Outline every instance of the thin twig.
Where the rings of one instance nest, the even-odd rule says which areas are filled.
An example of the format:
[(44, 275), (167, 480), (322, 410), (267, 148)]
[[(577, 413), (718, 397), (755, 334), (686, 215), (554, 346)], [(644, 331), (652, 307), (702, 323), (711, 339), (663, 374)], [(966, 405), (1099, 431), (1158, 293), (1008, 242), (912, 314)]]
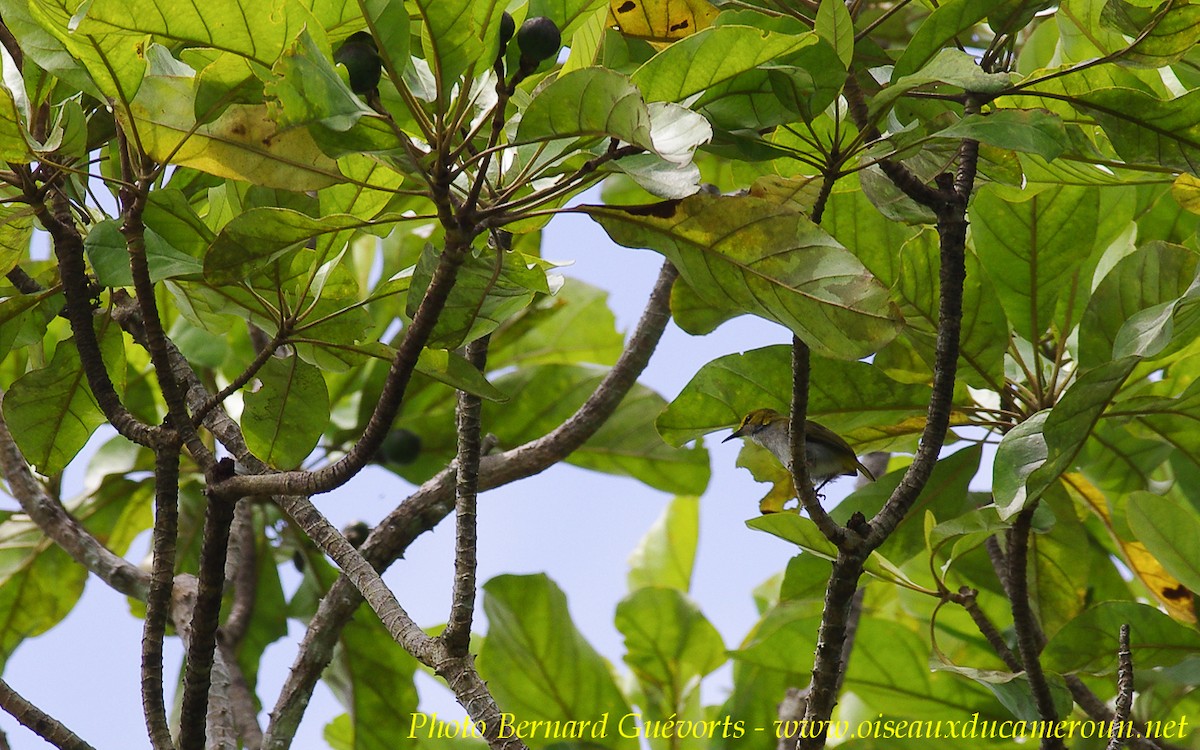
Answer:
[(1113, 730), (1106, 750), (1118, 750), (1129, 741), (1129, 733), (1126, 727), (1131, 726), (1130, 719), (1132, 707), (1134, 687), (1134, 673), (1130, 643), (1130, 626), (1126, 623), (1121, 625), (1119, 635), (1117, 685), (1118, 689), (1113, 722)]
[(30, 195), (36, 217), (51, 236), (53, 250), (57, 260), (66, 303), (66, 313), (89, 387), (110, 424), (123, 436), (137, 444), (152, 447), (159, 438), (159, 429), (141, 422), (127, 409), (116, 392), (104, 364), (93, 324), (92, 287), (86, 271), (83, 241), (71, 217), (66, 200), (56, 193), (52, 199), (53, 207), (47, 206), (37, 195)]
[(227, 617), (220, 631), (220, 639), (223, 644), (235, 648), (244, 638), (252, 619), (257, 595), (258, 573), (256, 538), (252, 501), (247, 497), (238, 502), (230, 535), (230, 555), (226, 574), (234, 583), (233, 600)]
[(806, 419), (809, 390), (809, 347), (797, 336), (793, 334), (792, 349), (792, 362), (793, 380), (789, 438), (791, 459), (789, 468), (791, 472), (795, 490), (803, 508), (825, 537), (836, 544), (840, 544), (847, 534), (846, 530), (840, 526), (825, 512), (815, 491), (806, 457)]
[(142, 701), (149, 736), (155, 750), (175, 750), (168, 723), (163, 691), (163, 643), (172, 595), (178, 521), (179, 448), (175, 446), (164, 446), (155, 452), (155, 520), (152, 538), (153, 555), (150, 588), (147, 596), (145, 622), (143, 630), (141, 679)]
[(62, 723), (27, 700), (8, 685), (4, 680), (0, 678), (0, 706), (21, 724), (50, 744), (62, 750), (93, 750), (92, 746), (76, 735)]
[[(457, 417), (458, 449), (456, 460), (456, 490), (455, 513), (456, 519), (455, 570), (451, 609), (446, 626), (440, 638), (452, 655), (461, 656), (468, 653), (476, 590), (477, 548), (477, 503), (481, 432), (480, 416), (482, 401), (479, 396), (461, 390), (458, 394)], [(484, 336), (466, 346), (466, 358), (479, 372), (485, 369), (490, 337)]]
[[(1008, 550), (1010, 602), (1020, 659), (1031, 688), (1039, 714), (1045, 722), (1057, 722), (1058, 716), (1051, 692), (1040, 662), (1041, 640), (1041, 630), (1032, 611), (1027, 584), (1027, 567), (1032, 519), (1037, 503), (1018, 513), (1008, 533)], [(1044, 748), (1063, 748), (1062, 740), (1047, 733), (1040, 746)]]
[[(179, 746), (181, 750), (203, 750), (205, 746), (206, 727), (209, 708), (208, 703), (224, 582), (230, 530), (235, 514), (236, 502), (219, 496), (208, 498), (200, 555), (199, 579), (196, 600), (191, 619), (191, 636), (187, 651), (187, 667), (184, 675)], [(223, 459), (222, 468), (232, 474), (233, 459)]]
[(120, 593), (144, 601), (150, 588), (150, 575), (108, 549), (70, 514), (57, 499), (50, 495), (34, 475), (14, 441), (0, 410), (0, 467), (10, 491), (33, 522), (52, 540), (61, 547), (77, 562)]
[(373, 458), (395, 419), (420, 354), (428, 340), (457, 278), (457, 273), (470, 249), (472, 237), (450, 232), (428, 288), (398, 348), (377, 403), (360, 438), (346, 455), (326, 467), (313, 471), (293, 471), (262, 475), (238, 475), (210, 487), (210, 491), (232, 496), (295, 495), (309, 496), (326, 492), (341, 486), (359, 472)]

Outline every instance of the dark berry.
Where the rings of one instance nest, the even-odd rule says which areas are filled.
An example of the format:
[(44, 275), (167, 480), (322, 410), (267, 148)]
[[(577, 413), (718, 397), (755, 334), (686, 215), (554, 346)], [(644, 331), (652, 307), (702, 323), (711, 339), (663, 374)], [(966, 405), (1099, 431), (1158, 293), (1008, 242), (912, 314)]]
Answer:
[(401, 466), (409, 464), (415, 461), (421, 450), (421, 441), (418, 435), (407, 429), (400, 428), (390, 431), (384, 440), (379, 450), (377, 458), (380, 463)]
[(501, 49), (504, 49), (507, 44), (512, 38), (516, 30), (515, 22), (512, 16), (507, 12), (503, 12), (500, 21), (499, 39)]
[(558, 54), (561, 47), (561, 32), (551, 19), (544, 17), (535, 17), (526, 20), (517, 32), (516, 37), (521, 53), (522, 60), (534, 63), (539, 63)]
[(349, 77), (351, 89), (356, 93), (366, 93), (376, 88), (381, 78), (382, 62), (371, 34), (364, 32), (357, 32), (348, 38), (334, 54), (334, 61), (346, 67)]
[(356, 549), (360, 547), (369, 535), (371, 531), (371, 527), (362, 520), (351, 523), (342, 529), (343, 534), (352, 546)]

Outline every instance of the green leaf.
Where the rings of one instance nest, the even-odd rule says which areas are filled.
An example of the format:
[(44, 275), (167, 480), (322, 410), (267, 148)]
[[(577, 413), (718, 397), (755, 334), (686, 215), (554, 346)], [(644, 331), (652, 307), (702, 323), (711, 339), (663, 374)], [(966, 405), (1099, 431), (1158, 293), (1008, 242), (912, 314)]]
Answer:
[(1153, 316), (1161, 323), (1148, 329), (1135, 323), (1125, 330), (1126, 322), (1142, 318), (1141, 312), (1181, 299), (1197, 281), (1198, 255), (1185, 247), (1152, 241), (1118, 262), (1095, 287), (1082, 317), (1079, 332), (1079, 358), (1083, 366), (1092, 367), (1113, 357), (1113, 346), (1124, 330), (1122, 354), (1141, 353), (1153, 356), (1162, 350), (1172, 337), (1174, 305), (1170, 317)]
[(994, 10), (1004, 5), (1003, 0), (951, 0), (942, 4), (924, 20), (908, 42), (893, 69), (892, 78), (893, 82), (920, 70), (959, 35), (982, 21)]
[(1061, 673), (1081, 673), (1106, 676), (1116, 672), (1119, 630), (1122, 624), (1130, 624), (1130, 645), (1140, 669), (1147, 670), (1174, 665), (1200, 650), (1200, 635), (1193, 629), (1174, 621), (1154, 607), (1139, 603), (1114, 601), (1101, 603), (1087, 610), (1070, 622), (1051, 638), (1043, 653), (1045, 668)]
[(1028, 421), (1037, 423), (1033, 427), (1024, 429), (1022, 424), (1005, 435), (997, 452), (994, 487), (996, 501), (1002, 520), (1007, 520), (1036, 500), (1070, 468), (1103, 412), (1109, 406), (1137, 363), (1137, 359), (1132, 357), (1113, 361), (1084, 373), (1073, 382), (1053, 408), (1040, 412)]
[(682, 200), (643, 207), (586, 206), (581, 208), (600, 223), (616, 243), (629, 247), (651, 247), (671, 260), (698, 296), (720, 309), (736, 307), (784, 325), (806, 341), (820, 355), (853, 360), (874, 351), (896, 335), (900, 319), (884, 288), (853, 256), (801, 214), (761, 199), (699, 195)]
[(234, 284), (243, 282), (256, 271), (266, 267), (288, 250), (317, 237), (325, 237), (343, 230), (375, 226), (373, 222), (347, 214), (327, 214), (318, 219), (292, 209), (263, 207), (251, 209), (237, 216), (227, 224), (215, 238), (204, 259), (204, 276), (212, 284)]
[(420, 353), (415, 370), (420, 373), (452, 387), (494, 402), (504, 402), (509, 400), (509, 396), (491, 384), (481, 372), (464, 357), (456, 352), (441, 349), (425, 348)]
[(26, 330), (34, 341), (40, 342), (49, 323), (63, 306), (62, 294), (53, 288), (36, 294), (27, 295), (15, 294), (0, 302), (0, 357), (7, 357), (13, 348), (28, 342), (21, 339), (22, 332)]
[(418, 697), (414, 679), (417, 661), (397, 645), (376, 617), (352, 618), (342, 631), (334, 660), (322, 676), (348, 712), (353, 734), (355, 750), (395, 750), (397, 731), (403, 727), (406, 735), (418, 713)]
[[(837, 548), (825, 537), (811, 520), (798, 514), (782, 512), (769, 514), (750, 519), (745, 523), (749, 528), (766, 532), (798, 546), (805, 551), (831, 561), (837, 558)], [(877, 552), (872, 552), (864, 566), (864, 572), (877, 578), (918, 592), (933, 594), (933, 592), (915, 583), (898, 567)]]
[[(550, 293), (545, 271), (540, 267), (537, 260), (518, 252), (504, 252), (489, 249), (469, 258), (459, 269), (456, 282), (447, 299), (441, 315), (430, 336), (428, 346), (452, 348), (492, 332), (501, 324), (527, 306), (537, 293)], [(422, 255), (415, 269), (407, 302), (407, 313), (410, 318), (414, 316), (437, 267), (438, 252), (430, 244)]]
[(1200, 380), (1194, 380), (1181, 392), (1175, 392), (1179, 384), (1173, 377), (1146, 387), (1147, 394), (1125, 399), (1113, 405), (1106, 416), (1122, 420), (1132, 417), (1142, 428), (1145, 434), (1172, 447), (1172, 457), (1192, 463), (1200, 463), (1200, 434), (1195, 429), (1195, 424), (1200, 415)]
[(38, 67), (79, 90), (98, 98), (103, 96), (82, 65), (63, 42), (33, 15), (28, 0), (0, 0), (0, 14), (4, 19), (5, 25), (21, 43), (21, 49), (28, 60), (32, 60)]
[(166, 0), (93, 0), (78, 27), (78, 33), (100, 37), (115, 31), (168, 38), (179, 44), (216, 48), (241, 55), (265, 67), (270, 67), (301, 30), (304, 20), (300, 5), (286, 0), (217, 0), (203, 4), (191, 4), (185, 7)]
[(527, 18), (540, 17), (546, 17), (551, 19), (559, 29), (564, 40), (570, 39), (573, 33), (584, 24), (602, 8), (607, 7), (608, 3), (604, 0), (530, 0)]
[(270, 78), (270, 73), (246, 58), (231, 52), (219, 52), (208, 61), (194, 60), (184, 56), (197, 67), (193, 113), (197, 122), (203, 124), (211, 122), (221, 115), (232, 104), (261, 104), (264, 100), (264, 86), (262, 78)]
[(3, 408), (5, 419), (18, 446), (27, 460), (41, 475), (52, 476), (62, 471), (83, 447), (93, 432), (107, 420), (88, 387), (78, 352), (72, 339), (59, 342), (51, 361), (46, 367), (28, 372), (13, 383), (4, 397)]
[[(29, 161), (31, 157), (30, 146), (26, 139), (24, 123), (27, 117), (28, 104), (19, 71), (15, 70), (16, 64), (6, 49), (0, 52), (5, 76), (4, 85), (0, 85), (0, 157), (6, 161), (20, 163)], [(25, 107), (18, 106), (20, 101)]]
[[(635, 385), (611, 417), (585, 444), (566, 459), (568, 463), (602, 472), (632, 477), (663, 491), (681, 494), (701, 494), (707, 486), (710, 474), (708, 452), (701, 446), (686, 450), (672, 447), (663, 442), (654, 429), (653, 420), (666, 404), (662, 397), (642, 385)], [(511, 395), (512, 401), (500, 409), (484, 405), (483, 422), (500, 440), (502, 446), (515, 446), (546, 434), (572, 415), (601, 382), (605, 373), (600, 369), (575, 365), (547, 365), (522, 369), (496, 379), (496, 386)], [(548, 404), (545, 394), (555, 394)]]
[(295, 356), (284, 359), (271, 357), (257, 375), (262, 384), (259, 390), (246, 394), (242, 423), (247, 445), (257, 457), (274, 467), (288, 469), (298, 466), (312, 451), (329, 422), (329, 397), (324, 379), (316, 368)]
[(1194, 553), (1194, 541), (1200, 537), (1200, 521), (1195, 510), (1174, 499), (1145, 492), (1137, 492), (1129, 495), (1127, 516), (1130, 527), (1138, 539), (1158, 560), (1168, 572), (1193, 591), (1200, 591), (1200, 566)]
[(163, 188), (150, 193), (143, 216), (147, 228), (152, 230), (164, 241), (176, 250), (192, 258), (201, 258), (205, 250), (211, 243), (214, 237), (213, 233), (199, 216), (180, 190), (172, 188)]
[(318, 123), (336, 131), (348, 131), (362, 116), (373, 117), (379, 116), (364, 103), (338, 74), (326, 53), (320, 49), (306, 30), (284, 53), (272, 71), (279, 77), (268, 83), (265, 90), (266, 94), (278, 100), (280, 111), (276, 120), (281, 129)]
[(938, 721), (945, 720), (948, 712), (974, 720), (973, 714), (978, 712), (980, 720), (1008, 720), (1013, 717), (999, 705), (988, 688), (945, 672), (931, 671), (929, 635), (925, 628), (915, 628), (886, 617), (869, 617), (860, 621), (854, 648), (860, 659), (851, 659), (846, 674), (846, 688), (864, 700), (872, 712), (891, 712), (902, 706), (905, 717)]
[(527, 366), (542, 364), (571, 364), (584, 362), (605, 365), (614, 365), (624, 348), (624, 339), (616, 329), (615, 318), (608, 305), (608, 292), (573, 278), (568, 278), (561, 289), (552, 296), (544, 296), (501, 325), (493, 339), (489, 351), (489, 367), (494, 369), (510, 365)]
[(690, 586), (698, 540), (699, 512), (699, 498), (695, 496), (677, 496), (671, 500), (660, 516), (642, 538), (629, 558), (628, 588), (632, 592), (645, 587), (669, 587), (686, 593)]
[[(121, 234), (118, 220), (104, 220), (93, 225), (85, 239), (84, 246), (100, 284), (109, 287), (133, 286), (128, 246), (125, 237)], [(198, 259), (179, 251), (169, 244), (156, 232), (148, 228), (144, 232), (145, 249), (151, 281), (156, 283), (162, 279), (199, 274), (203, 266)]]
[(32, 236), (33, 222), (33, 209), (19, 204), (0, 205), (0, 269), (7, 275), (28, 253)]
[(949, 127), (939, 131), (934, 135), (939, 138), (969, 138), (1001, 148), (1037, 154), (1048, 161), (1055, 159), (1068, 147), (1069, 143), (1064, 124), (1057, 114), (1043, 110), (1028, 110), (1002, 109), (985, 114), (968, 115)]
[(297, 191), (320, 189), (341, 179), (337, 164), (322, 152), (305, 128), (285, 130), (272, 120), (265, 105), (233, 104), (212, 122), (197, 125), (192, 104), (194, 96), (193, 77), (153, 75), (146, 77), (129, 107), (116, 109), (123, 127), (138, 131), (142, 147), (153, 159), (259, 185)]
[(853, 20), (845, 3), (838, 0), (821, 0), (817, 13), (815, 25), (815, 32), (834, 48), (843, 65), (848, 68), (852, 62), (855, 42), (854, 38), (855, 34)]
[(1085, 287), (1086, 279), (1078, 278), (1093, 247), (1100, 219), (1098, 193), (1094, 188), (1072, 187), (1054, 188), (1033, 193), (986, 185), (971, 204), (970, 216), (975, 247), (983, 266), (992, 280), (1003, 307), (1017, 334), (1028, 341), (1037, 342), (1052, 325), (1059, 299)]
[(777, 60), (817, 41), (817, 36), (811, 33), (796, 35), (773, 32), (750, 26), (722, 25), (704, 29), (665, 48), (635, 71), (631, 79), (640, 89), (647, 102), (664, 101), (679, 102), (693, 95), (718, 86), (765, 63)]
[(1111, 140), (1113, 146), (1122, 159), (1134, 163), (1148, 163), (1190, 172), (1195, 175), (1200, 168), (1200, 91), (1194, 91), (1166, 100), (1145, 92), (1122, 88), (1110, 88), (1091, 91), (1072, 98), (1075, 105), (1084, 112), (1093, 116)]
[(671, 316), (676, 325), (686, 332), (693, 335), (703, 335), (711, 332), (725, 322), (742, 314), (740, 310), (719, 309), (699, 297), (684, 280), (678, 278), (672, 286), (670, 301)]
[(726, 660), (724, 644), (717, 630), (686, 595), (678, 589), (646, 587), (636, 590), (616, 606), (615, 626), (624, 635), (626, 652), (624, 658), (638, 680), (650, 703), (649, 709), (660, 717), (676, 714), (684, 706), (691, 692), (697, 690), (700, 679), (722, 665)]
[[(845, 66), (832, 45), (822, 38), (819, 43), (805, 47), (787, 58), (791, 65), (766, 65), (770, 87), (779, 100), (786, 108), (795, 112), (807, 123), (812, 123), (837, 99), (846, 79)], [(711, 101), (706, 94), (700, 99), (704, 102)], [(765, 116), (764, 121), (769, 122), (771, 118)]]
[[(7, 614), (0, 626), (0, 666), (23, 639), (39, 635), (63, 619), (72, 609), (82, 592), (87, 575), (86, 569), (71, 559), (62, 548), (52, 543), (38, 527), (26, 519), (2, 513), (0, 523), (0, 604)], [(93, 537), (117, 555), (125, 555), (132, 541), (151, 526), (152, 481), (107, 481), (86, 498), (66, 503), (66, 509)]]
[(1102, 23), (1112, 26), (1127, 36), (1138, 40), (1138, 44), (1128, 45), (1128, 52), (1119, 57), (1120, 64), (1152, 69), (1161, 68), (1183, 59), (1195, 46), (1200, 39), (1200, 5), (1188, 2), (1161, 4), (1159, 8), (1140, 7), (1136, 4), (1122, 0), (1109, 0), (1105, 3), (1101, 16)]
[[(792, 673), (811, 673), (816, 636), (820, 626), (820, 614), (810, 601), (783, 601), (769, 609), (759, 621), (738, 649), (731, 654), (737, 665), (753, 665), (774, 670), (781, 670)], [(802, 554), (793, 558), (819, 562), (822, 569), (818, 575), (827, 582), (828, 576), (828, 563), (811, 555)]]
[(27, 519), (15, 518), (9, 513), (2, 513), (0, 525), (0, 606), (7, 615), (0, 624), (0, 665), (4, 664), (15, 649), (25, 638), (36, 636), (48, 630), (64, 618), (72, 609), (82, 593), (88, 574), (86, 568), (75, 563), (62, 548), (50, 542), (40, 528)]
[(601, 67), (589, 67), (570, 72), (556, 79), (537, 94), (523, 113), (516, 135), (516, 142), (525, 143), (556, 138), (611, 137), (654, 151), (650, 128), (650, 113), (637, 88), (622, 74)]
[(488, 634), (478, 657), (478, 668), (498, 702), (519, 721), (599, 721), (606, 717), (611, 722), (605, 741), (618, 750), (637, 748), (636, 740), (619, 737), (612, 724), (630, 710), (613, 680), (605, 661), (572, 624), (563, 592), (544, 575), (504, 575), (492, 579), (482, 586), (485, 594), (483, 607), (489, 624)]
[(1012, 517), (1031, 502), (1026, 484), (1031, 475), (1046, 463), (1048, 451), (1043, 430), (1050, 411), (1044, 410), (1031, 416), (1005, 434), (996, 452), (993, 485), (993, 490), (1002, 521)]
[(902, 270), (896, 250), (921, 232), (921, 228), (910, 226), (885, 215), (867, 198), (856, 174), (836, 182), (822, 220), (822, 227), (844, 245), (885, 285), (893, 287), (901, 276)]
[[(470, 67), (483, 59), (485, 48), (476, 25), (477, 4), (469, 0), (417, 0), (416, 5), (423, 22), (421, 36), (424, 53), (437, 81), (439, 96), (445, 98), (458, 78)], [(495, 9), (502, 10), (494, 0), (480, 3), (487, 10)]]
[(945, 83), (973, 92), (984, 94), (997, 94), (1008, 88), (1014, 77), (1008, 73), (987, 73), (982, 70), (975, 58), (960, 49), (946, 48), (939, 51), (917, 71), (899, 77), (893, 72), (892, 85), (886, 87), (869, 102), (870, 120), (875, 121), (881, 113), (886, 112), (905, 93), (923, 85), (938, 83)]
[[(1099, 578), (1093, 567), (1093, 555), (1103, 555), (1105, 569), (1111, 570), (1106, 551), (1092, 541), (1077, 515), (1077, 509), (1067, 495), (1063, 483), (1051, 485), (1044, 494), (1033, 518), (1033, 532), (1029, 539), (1028, 585), (1029, 595), (1044, 632), (1051, 637), (1063, 626), (1078, 615), (1089, 604), (1088, 595), (1105, 596), (1103, 579), (1089, 582), (1089, 575)], [(1116, 595), (1124, 596), (1128, 588), (1121, 581)]]
[[(935, 465), (931, 477), (911, 509), (880, 549), (881, 555), (901, 566), (925, 549), (925, 533), (922, 520), (927, 512), (939, 518), (952, 518), (970, 506), (968, 491), (969, 485), (979, 470), (981, 453), (980, 446), (970, 446), (939, 459)], [(858, 489), (830, 512), (835, 521), (845, 524), (854, 512), (860, 512), (869, 518), (879, 511), (903, 478), (904, 472), (896, 471)]]
[[(1186, 344), (1194, 338), (1200, 324), (1200, 271), (1196, 271), (1184, 290), (1176, 297), (1144, 308), (1132, 314), (1123, 321), (1117, 331), (1112, 344), (1114, 357), (1127, 356), (1156, 357)], [(1176, 275), (1173, 280), (1168, 276), (1166, 280), (1167, 289), (1181, 287), (1186, 283), (1188, 270), (1193, 267), (1194, 259), (1176, 257)]]
[[(128, 103), (138, 91), (147, 67), (144, 54), (145, 36), (134, 33), (124, 33), (114, 28), (103, 30), (92, 28), (100, 33), (92, 34), (78, 28), (76, 3), (63, 0), (44, 0), (30, 3), (13, 2), (22, 17), (27, 11), (40, 30), (51, 33), (55, 40), (49, 61), (57, 71), (69, 70), (68, 76), (86, 90), (98, 89), (102, 95), (121, 103)], [(81, 62), (86, 74), (77, 77), (71, 63), (59, 56), (58, 44), (72, 58)], [(9, 18), (6, 7), (5, 18)]]
[[(658, 418), (656, 425), (664, 440), (673, 445), (680, 445), (714, 431), (734, 426), (749, 411), (760, 408), (771, 408), (782, 413), (790, 412), (791, 372), (791, 346), (779, 345), (723, 356), (704, 365)], [(898, 383), (870, 364), (813, 357), (810, 368), (809, 417), (842, 434), (858, 429), (892, 425), (923, 415), (927, 409), (930, 391), (928, 386)]]

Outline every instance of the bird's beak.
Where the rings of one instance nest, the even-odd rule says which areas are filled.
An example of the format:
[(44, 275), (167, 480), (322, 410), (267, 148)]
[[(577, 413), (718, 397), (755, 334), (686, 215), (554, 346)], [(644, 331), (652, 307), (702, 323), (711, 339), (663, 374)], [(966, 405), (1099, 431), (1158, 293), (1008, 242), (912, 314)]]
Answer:
[(739, 429), (732, 432), (731, 434), (721, 441), (723, 443), (743, 436), (743, 430)]

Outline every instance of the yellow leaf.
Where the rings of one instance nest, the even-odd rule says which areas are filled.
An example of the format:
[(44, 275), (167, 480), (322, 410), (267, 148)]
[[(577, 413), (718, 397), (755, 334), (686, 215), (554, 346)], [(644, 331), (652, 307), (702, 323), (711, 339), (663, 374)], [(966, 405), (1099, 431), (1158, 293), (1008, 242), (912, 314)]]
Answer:
[(129, 128), (128, 115), (132, 116), (141, 147), (155, 160), (189, 167), (222, 177), (242, 180), (264, 186), (298, 191), (319, 189), (340, 181), (341, 176), (336, 162), (322, 152), (304, 127), (283, 131), (270, 119), (266, 105), (232, 105), (213, 122), (197, 125), (191, 104), (191, 79), (179, 77), (148, 76), (127, 111), (118, 107), (117, 114), (124, 127)]
[(1079, 473), (1067, 473), (1062, 476), (1063, 483), (1071, 489), (1099, 516), (1112, 539), (1120, 548), (1130, 569), (1162, 605), (1173, 618), (1181, 622), (1193, 624), (1197, 623), (1194, 594), (1177, 579), (1170, 575), (1141, 542), (1123, 540), (1116, 533), (1112, 525), (1106, 499), (1102, 492)]
[(610, 0), (609, 22), (627, 36), (660, 43), (668, 43), (684, 38), (710, 26), (718, 13), (717, 8), (705, 0)]
[(1200, 179), (1188, 173), (1182, 173), (1176, 179), (1172, 186), (1172, 196), (1181, 207), (1190, 212), (1200, 214)]

